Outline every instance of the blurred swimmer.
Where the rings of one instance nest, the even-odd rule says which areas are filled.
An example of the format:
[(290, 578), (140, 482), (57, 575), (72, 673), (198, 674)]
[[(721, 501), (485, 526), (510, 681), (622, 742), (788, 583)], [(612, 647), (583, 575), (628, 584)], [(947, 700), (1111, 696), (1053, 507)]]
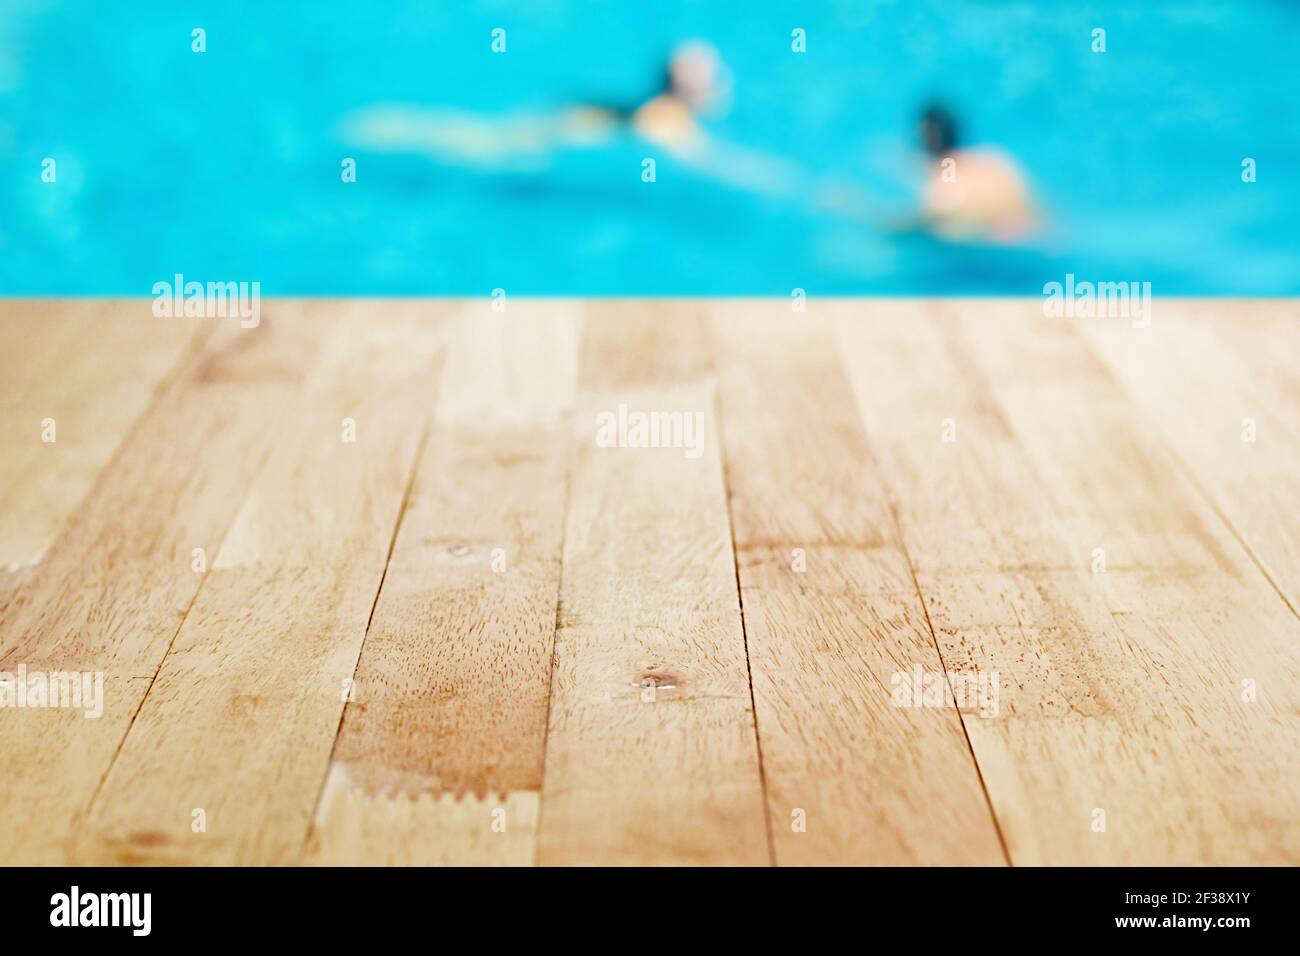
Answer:
[(422, 152), (442, 160), (476, 165), (536, 165), (557, 148), (600, 145), (627, 131), (685, 157), (701, 153), (709, 142), (700, 120), (726, 108), (730, 100), (731, 75), (716, 50), (705, 41), (692, 40), (678, 46), (665, 66), (663, 85), (646, 99), (627, 106), (585, 104), (551, 112), (488, 116), (451, 109), (396, 105), (375, 105), (345, 119), (344, 135), (356, 144), (378, 149)]
[(341, 135), (358, 146), (390, 152), (417, 152), (444, 162), (484, 169), (540, 170), (551, 165), (562, 150), (606, 146), (629, 135), (667, 149), (681, 165), (724, 184), (770, 198), (797, 198), (803, 171), (784, 158), (708, 135), (703, 121), (726, 111), (731, 102), (731, 73), (714, 47), (698, 39), (679, 44), (664, 67), (662, 81), (649, 96), (626, 104), (601, 103), (597, 100), (549, 111), (488, 115), (447, 108), (377, 103), (344, 119)]
[(945, 238), (1013, 243), (1029, 237), (1037, 228), (1039, 221), (1025, 178), (1014, 160), (1007, 153), (992, 147), (964, 148), (960, 142), (958, 126), (953, 116), (941, 106), (931, 105), (922, 112), (919, 129), (920, 138), (928, 159), (926, 179), (922, 190), (919, 226)]
[(661, 89), (644, 102), (629, 108), (591, 106), (577, 108), (570, 112), (570, 117), (595, 123), (628, 123), (637, 134), (648, 140), (682, 152), (689, 152), (700, 147), (705, 135), (699, 120), (728, 106), (731, 90), (730, 74), (716, 50), (706, 42), (694, 40), (680, 45), (670, 58)]

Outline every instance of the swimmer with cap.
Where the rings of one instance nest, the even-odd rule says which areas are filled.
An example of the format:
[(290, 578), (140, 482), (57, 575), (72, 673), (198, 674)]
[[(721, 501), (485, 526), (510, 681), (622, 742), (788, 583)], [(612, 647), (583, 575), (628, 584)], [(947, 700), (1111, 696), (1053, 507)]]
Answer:
[(649, 99), (630, 107), (604, 106), (579, 107), (569, 112), (570, 121), (579, 125), (603, 126), (625, 122), (639, 135), (648, 140), (686, 153), (699, 146), (705, 138), (700, 119), (726, 104), (730, 94), (730, 76), (718, 52), (705, 41), (693, 40), (682, 44), (673, 53), (667, 66), (662, 87)]

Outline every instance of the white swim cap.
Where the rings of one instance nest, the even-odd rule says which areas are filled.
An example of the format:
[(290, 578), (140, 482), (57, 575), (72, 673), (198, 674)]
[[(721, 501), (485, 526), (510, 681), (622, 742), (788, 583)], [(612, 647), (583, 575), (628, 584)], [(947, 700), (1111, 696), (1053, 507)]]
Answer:
[(672, 91), (693, 109), (699, 111), (725, 105), (730, 97), (731, 79), (730, 74), (716, 49), (704, 40), (690, 40), (679, 45), (672, 55), (669, 68)]

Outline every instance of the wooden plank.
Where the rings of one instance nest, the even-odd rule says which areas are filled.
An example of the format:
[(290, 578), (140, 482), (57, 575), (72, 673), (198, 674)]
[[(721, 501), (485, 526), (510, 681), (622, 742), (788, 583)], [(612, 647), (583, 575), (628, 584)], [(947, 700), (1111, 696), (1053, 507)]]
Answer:
[[(295, 862), (301, 854), (364, 636), (432, 404), (437, 376), (437, 324), (429, 306), (355, 302), (337, 306), (311, 304), (309, 319), (328, 334), (323, 355), (225, 541), (78, 836), (76, 851), (81, 862), (272, 864)], [(348, 441), (345, 420), (355, 423), (354, 440)]]
[[(18, 466), (19, 458), (30, 453), (29, 444), (40, 441), (42, 413), (33, 423), (31, 411), (23, 409), (23, 401), (30, 390), (49, 376), (75, 346), (79, 333), (86, 329), (95, 304), (89, 300), (0, 299), (0, 358), (5, 372), (0, 377), (0, 489), (16, 483), (24, 470)], [(8, 533), (0, 533), (0, 608), (4, 605), (30, 576), (31, 563), (16, 556), (30, 555), (34, 550), (29, 540), (22, 544), (15, 527), (26, 519), (14, 510), (0, 510), (0, 530), (15, 525)]]
[(8, 409), (34, 385), (47, 378), (78, 345), (82, 335), (93, 328), (93, 319), (103, 302), (99, 300), (69, 299), (0, 299), (0, 360), (4, 363), (5, 373), (0, 379), (0, 408)]
[(433, 432), (425, 449), (357, 668), (355, 698), (346, 709), (309, 848), (310, 862), (333, 865), (529, 864), (533, 861), (546, 729), (577, 344), (576, 304), (515, 301), (504, 315), (475, 304), (453, 321)]
[[(0, 567), (10, 573), (35, 565), (127, 435), (150, 406), (163, 386), (212, 329), (211, 322), (158, 320), (152, 316), (148, 299), (123, 301), (56, 303), (4, 318), (4, 324), (17, 327), (39, 326), (14, 345), (20, 354), (12, 377), (6, 372), (7, 392), (15, 382), (32, 379), (0, 412)], [(45, 442), (44, 422), (51, 420), (54, 441)], [(6, 354), (3, 359), (8, 369), (15, 358)]]
[[(585, 317), (574, 425), (574, 463), (566, 528), (539, 840), (539, 861), (545, 864), (762, 864), (769, 860), (756, 740), (724, 487), (714, 418), (715, 390), (710, 368), (707, 331), (698, 312), (689, 306), (592, 302)], [(613, 447), (600, 447), (602, 414), (617, 416), (622, 404), (628, 413), (681, 413), (679, 432), (657, 447), (628, 447), (636, 434), (610, 435)], [(702, 430), (686, 434), (687, 422)]]
[[(1001, 864), (1006, 860), (956, 709), (950, 699), (926, 708), (894, 695), (917, 672), (946, 679), (936, 647), (844, 374), (834, 329), (815, 307), (805, 314), (792, 314), (788, 303), (717, 304), (713, 311), (725, 454), (760, 742), (777, 863), (804, 865)], [(966, 701), (965, 721), (989, 719), (980, 715), (978, 701)]]
[(1077, 326), (1179, 455), (1197, 482), (1292, 608), (1300, 613), (1300, 370), (1300, 309), (1293, 304), (1244, 301), (1201, 300), (1158, 302), (1158, 318), (1144, 336), (1118, 322), (1083, 322)]
[(94, 796), (203, 578), (194, 569), (194, 548), (214, 555), (262, 463), (274, 430), (267, 409), (279, 407), (296, 390), (300, 373), (315, 348), (308, 328), (291, 320), (292, 305), (268, 306), (257, 331), (223, 323), (177, 381), (167, 389), (72, 517), (21, 590), (0, 613), (0, 671), (71, 671), (103, 674), (102, 716), (87, 720), (79, 709), (0, 709), (0, 753), (5, 754), (6, 772), (0, 775), (0, 820), (21, 821), (6, 837), (6, 861), (17, 864), (65, 863), (71, 830)]
[[(1002, 719), (968, 724), (970, 739), (1014, 862), (1139, 864), (1296, 862), (1300, 857), (1300, 828), (1292, 811), (1300, 798), (1300, 750), (1295, 713), (1300, 702), (1300, 655), (1295, 620), (1174, 463), (1157, 435), (1064, 321), (1045, 319), (1037, 301), (889, 307), (877, 322), (846, 314), (840, 324), (862, 414), (899, 505), (900, 524), (949, 670), (975, 666), (1002, 675)], [(955, 428), (955, 441), (942, 441), (945, 423)]]
[(1300, 302), (1293, 298), (1272, 300), (1184, 300), (1177, 302), (1181, 315), (1187, 316), (1198, 326), (1209, 329), (1221, 346), (1236, 356), (1246, 367), (1262, 398), (1283, 418), (1293, 434), (1300, 435)]

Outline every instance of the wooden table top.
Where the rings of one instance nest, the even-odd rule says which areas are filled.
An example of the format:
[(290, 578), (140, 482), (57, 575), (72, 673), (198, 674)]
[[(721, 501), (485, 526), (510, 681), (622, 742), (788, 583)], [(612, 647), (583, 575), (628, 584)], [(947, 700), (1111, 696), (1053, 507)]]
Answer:
[[(805, 313), (779, 301), (510, 300), (502, 313), (489, 301), (267, 299), (256, 329), (228, 319), (155, 318), (146, 300), (0, 300), (0, 817), (7, 825), (0, 863), (1300, 864), (1300, 305), (1293, 301), (1155, 300), (1148, 327), (1121, 318), (1049, 318), (1042, 300), (809, 300)], [(84, 678), (75, 707), (54, 686), (67, 674)]]

